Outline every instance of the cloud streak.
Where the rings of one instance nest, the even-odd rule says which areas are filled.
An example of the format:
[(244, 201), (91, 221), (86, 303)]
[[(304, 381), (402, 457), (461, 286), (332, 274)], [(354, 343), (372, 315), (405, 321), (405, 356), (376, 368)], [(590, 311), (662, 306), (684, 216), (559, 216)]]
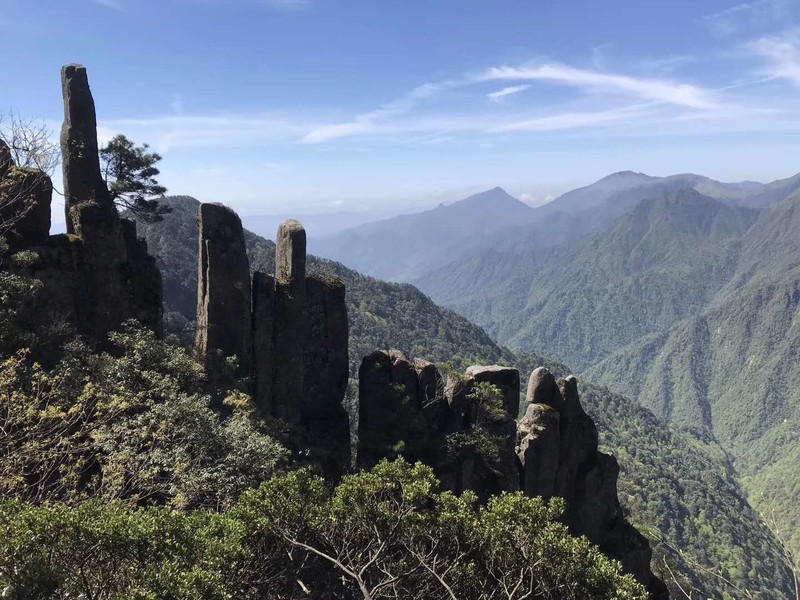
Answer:
[(731, 36), (744, 29), (755, 29), (771, 27), (785, 22), (792, 12), (790, 6), (792, 0), (752, 0), (734, 5), (724, 10), (705, 16), (703, 22), (713, 34), (719, 37), (726, 37)]
[(780, 35), (762, 38), (748, 44), (748, 49), (767, 63), (760, 72), (769, 79), (779, 79), (788, 81), (800, 88), (800, 29), (796, 29)]
[(559, 64), (546, 64), (538, 67), (497, 67), (489, 69), (478, 77), (478, 81), (544, 81), (573, 87), (585, 90), (630, 95), (648, 100), (698, 109), (711, 109), (717, 106), (709, 91), (693, 85), (662, 80), (635, 77), (581, 69)]
[[(638, 77), (577, 68), (556, 63), (537, 66), (496, 67), (455, 79), (421, 85), (395, 100), (372, 111), (356, 115), (353, 119), (316, 128), (305, 134), (300, 141), (304, 144), (318, 144), (355, 136), (384, 136), (402, 132), (426, 132), (451, 133), (455, 131), (481, 131), (485, 132), (535, 130), (539, 131), (602, 125), (617, 118), (617, 114), (631, 115), (629, 108), (620, 107), (595, 111), (559, 113), (525, 119), (517, 115), (508, 116), (499, 124), (495, 122), (480, 124), (486, 119), (481, 115), (454, 119), (448, 115), (441, 118), (438, 129), (435, 118), (428, 116), (424, 122), (406, 118), (410, 113), (424, 104), (450, 91), (482, 87), (489, 83), (504, 82), (512, 84), (490, 93), (480, 92), (496, 104), (505, 97), (523, 92), (533, 87), (533, 82), (568, 87), (586, 94), (619, 97), (696, 111), (709, 111), (719, 108), (719, 104), (711, 91), (694, 85), (658, 79)], [(543, 107), (529, 107), (540, 111)]]
[(495, 92), (489, 93), (487, 96), (489, 99), (496, 102), (508, 96), (519, 93), (531, 88), (531, 85), (527, 84), (521, 85), (511, 86), (505, 87)]

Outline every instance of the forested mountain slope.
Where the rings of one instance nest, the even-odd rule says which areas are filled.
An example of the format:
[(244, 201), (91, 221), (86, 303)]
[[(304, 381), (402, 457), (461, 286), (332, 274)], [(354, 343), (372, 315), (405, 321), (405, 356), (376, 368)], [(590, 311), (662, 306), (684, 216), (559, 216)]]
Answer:
[(580, 370), (646, 334), (661, 329), (702, 309), (735, 271), (742, 237), (757, 216), (756, 211), (730, 206), (707, 197), (684, 185), (660, 185), (647, 188), (645, 199), (617, 221), (610, 229), (556, 248), (513, 252), (489, 252), (433, 272), (417, 284), (434, 298), (485, 327), (496, 340), (525, 352), (546, 349), (548, 354)]
[(619, 351), (591, 369), (587, 375), (622, 393), (634, 397), (663, 417), (681, 425), (706, 428), (733, 451), (753, 503), (766, 514), (774, 513), (785, 529), (790, 531), (795, 549), (800, 547), (800, 509), (797, 502), (800, 474), (800, 268), (800, 193), (768, 209), (744, 236), (740, 261), (731, 281), (718, 292), (705, 310), (661, 333), (643, 339)]

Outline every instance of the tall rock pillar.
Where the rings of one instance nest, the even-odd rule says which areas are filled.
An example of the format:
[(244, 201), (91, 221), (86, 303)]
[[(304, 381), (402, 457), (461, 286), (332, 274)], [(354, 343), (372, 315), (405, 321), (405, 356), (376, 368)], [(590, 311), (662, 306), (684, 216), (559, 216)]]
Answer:
[(97, 223), (100, 218), (107, 227), (119, 219), (100, 170), (95, 105), (90, 89), (86, 69), (81, 65), (72, 64), (62, 67), (61, 73), (62, 91), (64, 102), (64, 118), (60, 140), (63, 159), (62, 163), (67, 232), (84, 237), (81, 229)]
[(248, 257), (246, 252), (241, 221), (235, 212), (221, 204), (201, 204), (199, 212), (198, 300), (196, 350), (198, 358), (213, 373), (220, 368), (219, 360), (225, 357), (234, 356), (238, 359), (238, 376), (249, 376), (252, 357), (251, 289)]
[(60, 71), (64, 104), (64, 121), (61, 133), (62, 160), (67, 232), (80, 238), (83, 245), (85, 258), (80, 270), (82, 282), (76, 303), (78, 331), (104, 343), (109, 332), (119, 327), (126, 319), (135, 318), (158, 333), (161, 329), (161, 278), (153, 258), (147, 254), (146, 244), (137, 239), (134, 225), (123, 225), (101, 173), (98, 149), (95, 104), (90, 90), (85, 66), (68, 64)]
[(545, 500), (557, 495), (566, 501), (566, 511), (562, 518), (573, 534), (584, 535), (608, 556), (620, 561), (624, 569), (647, 587), (653, 600), (663, 600), (669, 597), (664, 583), (655, 576), (650, 568), (652, 552), (648, 542), (624, 517), (617, 493), (618, 464), (614, 457), (598, 451), (598, 434), (594, 423), (581, 406), (576, 378), (571, 376), (558, 380), (546, 369), (540, 367), (532, 373), (528, 387), (526, 412), (519, 424), (517, 454), (522, 467), (522, 490), (528, 496), (542, 496)]
[(305, 345), (306, 331), (304, 313), (306, 298), (306, 232), (298, 220), (288, 220), (279, 227), (276, 243), (275, 307), (274, 336), (275, 375), (273, 386), (273, 415), (290, 423), (296, 423), (300, 419), (304, 396), (304, 371), (303, 350)]

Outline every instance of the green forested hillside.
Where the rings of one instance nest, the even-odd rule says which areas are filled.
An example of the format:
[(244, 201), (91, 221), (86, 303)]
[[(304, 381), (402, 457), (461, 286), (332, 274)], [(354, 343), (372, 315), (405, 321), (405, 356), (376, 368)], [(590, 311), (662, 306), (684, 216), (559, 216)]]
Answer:
[(736, 466), (755, 506), (764, 513), (775, 517), (797, 550), (800, 546), (800, 510), (796, 501), (800, 471), (800, 321), (800, 200), (798, 194), (768, 209), (744, 236), (739, 264), (729, 283), (717, 293), (705, 310), (661, 333), (642, 339), (607, 358), (589, 371), (588, 376), (621, 393), (635, 397), (665, 418), (683, 426), (700, 427), (712, 432), (736, 457)]
[(742, 236), (758, 215), (755, 211), (729, 206), (704, 196), (687, 187), (648, 187), (655, 196), (644, 199), (609, 230), (555, 249), (524, 252), (484, 254), (432, 273), (420, 285), (439, 301), (487, 328), (492, 337), (516, 349), (546, 353), (580, 370), (646, 334), (666, 327), (678, 320), (701, 310), (735, 272)]
[[(764, 529), (755, 513), (749, 508), (725, 455), (713, 443), (673, 431), (647, 411), (626, 398), (586, 384), (583, 390), (583, 402), (597, 422), (605, 449), (618, 457), (622, 468), (620, 483), (621, 496), (634, 521), (655, 540), (657, 562), (666, 558), (684, 586), (688, 581), (713, 598), (723, 598), (724, 587), (715, 587), (716, 578), (692, 562), (722, 573), (738, 585), (762, 591), (764, 598), (781, 598), (788, 585), (788, 572), (780, 563), (776, 540)], [(522, 367), (523, 375), (544, 362), (540, 357), (516, 356), (492, 343), (484, 332), (464, 319), (442, 309), (410, 285), (391, 284), (360, 275), (335, 263), (309, 258), (312, 268), (327, 268), (346, 280), (351, 326), (351, 356), (353, 365), (376, 347), (398, 347), (412, 355), (446, 362), (504, 362)], [(194, 315), (194, 288), (196, 280), (196, 201), (188, 198), (168, 199), (174, 209), (161, 224), (140, 225), (164, 273), (166, 304), (181, 314), (173, 315), (173, 324)], [(253, 264), (270, 269), (275, 256), (273, 243), (248, 234), (247, 242)], [(686, 553), (686, 559), (656, 540), (662, 540)], [(566, 368), (550, 360), (547, 366), (565, 375)], [(667, 580), (671, 577), (661, 561), (655, 567)]]

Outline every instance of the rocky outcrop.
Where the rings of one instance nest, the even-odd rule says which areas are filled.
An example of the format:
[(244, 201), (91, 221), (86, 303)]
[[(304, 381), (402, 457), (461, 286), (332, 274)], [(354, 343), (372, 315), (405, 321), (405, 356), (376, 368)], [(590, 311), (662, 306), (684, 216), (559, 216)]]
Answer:
[(4, 140), (0, 139), (0, 178), (4, 178), (9, 170), (14, 164), (11, 154), (10, 150), (7, 144)]
[(84, 66), (68, 65), (63, 68), (61, 75), (65, 117), (61, 135), (61, 142), (67, 228), (68, 235), (49, 236), (52, 185), (48, 176), (38, 171), (15, 167), (6, 151), (0, 151), (0, 204), (17, 216), (7, 236), (12, 251), (28, 250), (28, 257), (17, 271), (42, 281), (43, 285), (37, 299), (37, 310), (45, 321), (62, 328), (68, 327), (100, 345), (108, 343), (108, 334), (130, 318), (157, 332), (161, 332), (161, 278), (153, 257), (149, 256), (145, 243), (137, 238), (134, 224), (120, 218), (101, 175), (98, 151), (95, 108)]
[(303, 398), (299, 418), (300, 425), (308, 435), (309, 444), (326, 473), (336, 478), (351, 466), (350, 426), (348, 415), (343, 404), (349, 380), (349, 326), (345, 296), (345, 284), (337, 277), (314, 273), (306, 278), (305, 327), (305, 338), (302, 358), (303, 370)]
[(239, 376), (246, 381), (262, 416), (281, 420), (292, 433), (287, 443), (296, 446), (299, 457), (306, 457), (330, 479), (338, 479), (351, 464), (349, 419), (343, 405), (348, 382), (348, 339), (349, 333), (344, 284), (336, 277), (306, 273), (306, 234), (301, 224), (293, 219), (283, 223), (278, 231), (275, 275), (255, 271), (251, 284), (241, 222), (233, 211), (219, 205), (202, 204), (200, 208), (200, 249), (198, 267), (197, 353), (212, 373), (225, 357), (235, 356), (241, 368)]
[(534, 371), (529, 380), (524, 415), (517, 424), (520, 396), (520, 378), (517, 369), (497, 366), (472, 366), (462, 375), (451, 375), (443, 391), (441, 377), (434, 366), (419, 360), (413, 363), (397, 351), (376, 351), (363, 359), (359, 372), (359, 426), (358, 467), (369, 468), (383, 458), (402, 456), (409, 460), (422, 460), (433, 467), (444, 488), (459, 494), (471, 489), (482, 502), (501, 492), (521, 490), (528, 496), (559, 497), (566, 499), (565, 523), (575, 535), (584, 535), (649, 588), (652, 597), (660, 600), (668, 597), (665, 586), (650, 570), (651, 549), (646, 539), (624, 519), (617, 494), (618, 465), (614, 457), (598, 452), (598, 434), (592, 419), (582, 410), (575, 377), (558, 380), (543, 367)]
[(51, 222), (51, 205), (53, 188), (50, 176), (38, 170), (16, 166), (6, 142), (0, 140), (0, 225), (11, 249), (21, 249), (45, 243), (48, 239)]
[(624, 569), (649, 588), (652, 598), (668, 598), (666, 587), (650, 570), (651, 550), (647, 539), (625, 520), (617, 493), (618, 464), (614, 457), (598, 451), (598, 433), (593, 421), (585, 412), (580, 402), (576, 378), (571, 376), (557, 381), (549, 371), (540, 367), (531, 374), (528, 390), (526, 411), (518, 426), (518, 454), (522, 476), (522, 489), (526, 495), (548, 497), (559, 496), (566, 500), (565, 522), (573, 533), (585, 536), (600, 547), (604, 553), (620, 561)]
[(368, 469), (384, 458), (392, 458), (401, 455), (412, 461), (420, 460), (429, 464), (439, 463), (431, 445), (447, 416), (443, 394), (438, 390), (433, 392), (433, 397), (425, 399), (437, 407), (426, 411), (420, 393), (423, 389), (417, 369), (403, 354), (397, 351), (388, 352), (376, 351), (363, 359), (359, 369), (359, 418), (357, 464), (359, 469)]
[[(515, 452), (515, 418), (519, 403), (519, 374), (517, 370), (505, 367), (470, 367), (463, 376), (452, 376), (445, 385), (436, 367), (424, 361), (410, 361), (399, 351), (376, 351), (363, 359), (359, 372), (359, 439), (357, 460), (359, 468), (369, 468), (382, 459), (401, 455), (411, 461), (420, 460), (433, 466), (444, 487), (458, 493), (472, 489), (482, 500), (500, 492), (519, 490), (519, 476)], [(489, 457), (478, 448), (479, 435), (486, 435), (497, 447), (496, 455)], [(489, 391), (479, 384), (496, 386)]]
[[(458, 494), (468, 489), (474, 491), (483, 502), (491, 496), (507, 491), (517, 491), (519, 487), (519, 472), (515, 452), (516, 417), (519, 409), (520, 376), (518, 369), (496, 366), (470, 366), (463, 377), (453, 375), (448, 382), (446, 396), (450, 413), (447, 434), (450, 438), (445, 443), (452, 460), (441, 473), (446, 486)], [(483, 452), (486, 440), (492, 448), (491, 452)]]
[(226, 357), (236, 356), (238, 363), (238, 377), (249, 376), (251, 366), (252, 344), (251, 290), (249, 264), (247, 257), (241, 220), (235, 212), (220, 204), (201, 204), (198, 217), (199, 238), (198, 291), (196, 349), (197, 357), (211, 375), (220, 374), (224, 371), (223, 362)]

